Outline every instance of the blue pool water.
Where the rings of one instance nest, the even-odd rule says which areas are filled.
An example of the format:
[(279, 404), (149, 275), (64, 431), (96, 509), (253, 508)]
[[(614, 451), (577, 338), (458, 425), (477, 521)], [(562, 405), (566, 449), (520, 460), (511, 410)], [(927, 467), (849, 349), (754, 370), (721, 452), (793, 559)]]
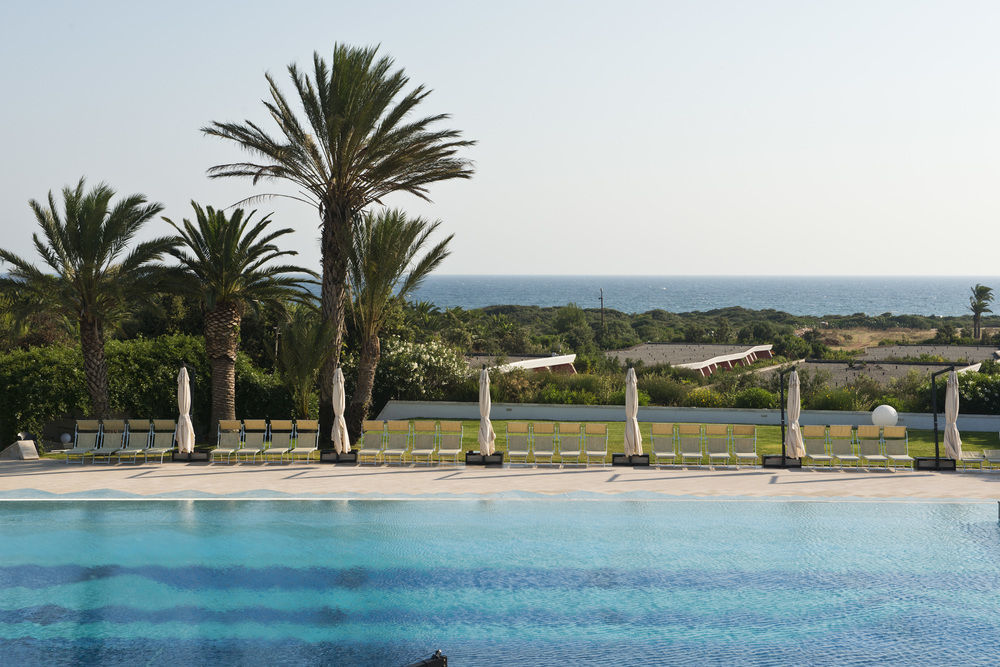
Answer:
[(186, 665), (191, 664), (407, 664), (442, 648), (452, 665), (681, 664), (996, 664), (1000, 659), (1000, 537), (996, 505), (985, 503), (710, 501), (233, 501), (75, 502), (0, 502), (0, 664)]

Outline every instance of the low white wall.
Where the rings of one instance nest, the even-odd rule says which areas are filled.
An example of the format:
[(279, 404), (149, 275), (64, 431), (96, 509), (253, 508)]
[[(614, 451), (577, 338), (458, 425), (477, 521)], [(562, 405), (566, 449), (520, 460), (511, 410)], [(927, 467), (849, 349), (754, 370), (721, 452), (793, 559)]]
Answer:
[[(726, 408), (639, 407), (638, 418), (640, 422), (713, 423), (774, 425), (780, 425), (780, 411)], [(624, 419), (624, 406), (605, 406), (493, 403), (490, 419), (553, 421), (618, 421)], [(479, 420), (478, 402), (390, 401), (378, 415), (378, 420), (420, 418), (458, 420)], [(824, 411), (807, 411), (802, 412), (799, 424), (808, 425), (854, 425), (871, 423), (870, 412)], [(1000, 415), (959, 415), (958, 429), (974, 432), (1000, 432)], [(914, 429), (933, 429), (933, 416), (928, 413), (900, 413), (898, 425), (904, 425)], [(939, 430), (944, 428), (944, 414), (938, 413)]]

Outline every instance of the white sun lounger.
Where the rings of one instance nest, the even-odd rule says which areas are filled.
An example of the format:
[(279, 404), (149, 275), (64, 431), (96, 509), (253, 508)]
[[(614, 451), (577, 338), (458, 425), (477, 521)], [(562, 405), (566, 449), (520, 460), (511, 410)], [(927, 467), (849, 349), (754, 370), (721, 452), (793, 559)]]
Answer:
[(888, 468), (888, 458), (882, 453), (881, 431), (881, 427), (873, 425), (858, 425), (856, 435), (858, 443), (858, 450), (861, 461), (868, 468), (882, 466)]
[(700, 465), (703, 457), (702, 444), (701, 428), (700, 424), (683, 423), (678, 425), (678, 452), (681, 465), (690, 460)]
[(832, 425), (829, 427), (830, 449), (830, 453), (833, 461), (841, 466), (853, 462), (857, 467), (860, 463), (860, 458), (854, 451), (853, 427), (849, 425)]
[(750, 465), (756, 465), (758, 458), (758, 454), (756, 448), (757, 441), (756, 426), (751, 424), (737, 424), (732, 426), (732, 449), (733, 455), (736, 460), (737, 468), (743, 462), (749, 462)]
[(996, 449), (983, 449), (984, 460), (984, 464), (991, 469), (1000, 466), (1000, 450)]
[(242, 446), (242, 426), (240, 420), (219, 420), (218, 425), (217, 446), (211, 451), (210, 458), (210, 462), (225, 456), (228, 464), (231, 458)]
[(176, 421), (169, 419), (154, 419), (152, 422), (152, 429), (150, 443), (144, 452), (144, 462), (149, 460), (152, 457), (159, 456), (161, 464), (164, 458), (176, 449)]
[(112, 456), (122, 449), (125, 432), (125, 424), (124, 420), (103, 420), (101, 427), (101, 436), (99, 446), (84, 455), (91, 457), (92, 462), (96, 462), (100, 457), (105, 459), (110, 466)]
[(801, 429), (805, 451), (803, 463), (810, 461), (815, 469), (819, 463), (824, 463), (828, 466), (832, 466), (833, 462), (833, 458), (828, 451), (828, 445), (826, 433), (826, 426), (822, 425), (803, 425)]
[(676, 456), (676, 441), (673, 423), (651, 423), (651, 445), (653, 460), (656, 465), (662, 465), (665, 458), (668, 464), (673, 464)]
[(395, 458), (398, 464), (403, 465), (405, 455), (409, 452), (412, 445), (412, 434), (409, 421), (401, 420), (388, 420), (386, 423), (386, 439), (385, 446), (382, 453), (384, 463), (388, 464), (392, 458)]
[(290, 463), (300, 457), (308, 463), (313, 454), (318, 451), (319, 429), (319, 424), (318, 420), (300, 419), (295, 421), (294, 432), (294, 443), (282, 456), (282, 461), (287, 459)]
[(560, 461), (561, 465), (571, 463), (580, 464), (580, 459), (584, 456), (583, 447), (583, 443), (582, 428), (580, 423), (558, 423), (558, 446)]
[(99, 420), (77, 420), (74, 431), (74, 446), (64, 452), (67, 464), (69, 463), (72, 458), (79, 458), (82, 464), (84, 461), (84, 456), (96, 448), (99, 444), (101, 424)]
[(464, 450), (463, 445), (463, 424), (459, 421), (443, 421), (439, 423), (440, 430), (439, 443), (437, 454), (439, 461), (443, 462), (446, 457), (450, 457), (454, 463), (458, 463), (461, 455)]
[(588, 466), (591, 462), (594, 458), (603, 465), (607, 465), (608, 443), (608, 438), (607, 425), (603, 423), (586, 423), (584, 430), (585, 439), (584, 443), (585, 453), (585, 459)]
[(520, 458), (522, 463), (526, 463), (530, 452), (529, 431), (528, 424), (523, 422), (507, 422), (506, 429), (508, 460), (511, 463), (516, 463), (515, 458)]
[(373, 464), (377, 464), (382, 456), (383, 449), (385, 445), (385, 423), (381, 421), (371, 420), (365, 420), (362, 424), (362, 434), (357, 447), (357, 460), (360, 465), (367, 459)]
[(151, 428), (151, 424), (149, 420), (127, 420), (123, 446), (117, 453), (118, 463), (125, 459), (131, 459), (137, 463), (140, 455), (142, 455), (145, 462), (145, 451), (149, 443)]
[(729, 464), (731, 457), (729, 446), (729, 439), (728, 426), (724, 424), (706, 424), (705, 429), (704, 446), (711, 466), (718, 463)]
[(267, 433), (267, 421), (264, 419), (252, 419), (243, 421), (243, 441), (241, 447), (234, 452), (235, 461), (239, 462), (241, 454), (246, 462), (255, 462), (257, 456), (263, 454), (265, 447), (265, 441)]
[(548, 422), (541, 423), (533, 423), (531, 427), (532, 436), (531, 441), (531, 445), (535, 463), (538, 464), (541, 459), (547, 459), (548, 463), (552, 464), (556, 451), (555, 432), (554, 423)]
[(411, 453), (411, 458), (414, 464), (420, 463), (422, 461), (427, 465), (431, 465), (435, 453), (437, 448), (437, 426), (434, 421), (426, 420), (416, 420), (413, 424), (413, 443)]
[(270, 420), (268, 430), (269, 436), (266, 441), (266, 447), (260, 454), (264, 462), (271, 460), (277, 460), (279, 463), (283, 461), (287, 453), (292, 447), (292, 440), (293, 424), (292, 420)]
[(914, 458), (908, 454), (908, 441), (907, 428), (904, 426), (887, 426), (883, 428), (883, 438), (884, 452), (889, 462), (894, 470), (902, 465), (908, 468), (912, 468), (914, 463)]

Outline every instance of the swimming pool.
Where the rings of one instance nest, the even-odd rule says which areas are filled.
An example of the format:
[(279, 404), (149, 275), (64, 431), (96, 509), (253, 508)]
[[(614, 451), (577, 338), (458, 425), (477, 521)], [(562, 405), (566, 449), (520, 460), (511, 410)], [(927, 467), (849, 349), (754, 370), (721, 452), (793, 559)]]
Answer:
[(996, 505), (983, 503), (719, 501), (256, 501), (252, 501), (0, 502), (0, 664), (407, 664), (442, 649), (453, 665), (542, 664), (808, 664), (995, 664), (1000, 656), (1000, 534)]

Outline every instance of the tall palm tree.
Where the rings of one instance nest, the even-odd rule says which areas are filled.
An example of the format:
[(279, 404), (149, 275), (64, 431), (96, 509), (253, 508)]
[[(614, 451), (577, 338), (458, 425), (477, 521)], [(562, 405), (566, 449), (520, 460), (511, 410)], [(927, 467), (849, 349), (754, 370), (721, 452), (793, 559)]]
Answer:
[(211, 365), (212, 420), (235, 419), (235, 365), (242, 319), (248, 308), (258, 308), (264, 305), (279, 305), (303, 295), (302, 275), (312, 273), (298, 266), (271, 264), (275, 259), (298, 254), (291, 250), (280, 250), (273, 242), (294, 230), (290, 229), (269, 230), (270, 215), (253, 222), (254, 210), (247, 216), (243, 209), (236, 209), (228, 218), (225, 212), (191, 202), (196, 214), (196, 224), (184, 218), (181, 225), (164, 218), (179, 234), (175, 240), (178, 246), (170, 252), (181, 263), (172, 280), (176, 290), (196, 296), (203, 302), (205, 348)]
[[(255, 185), (258, 181), (289, 181), (301, 193), (297, 198), (317, 208), (320, 218), (322, 269), (321, 310), (334, 333), (334, 351), (320, 371), (320, 417), (322, 434), (331, 433), (333, 376), (339, 363), (347, 298), (346, 289), (347, 262), (352, 242), (352, 219), (365, 208), (393, 193), (406, 192), (428, 200), (427, 187), (435, 182), (472, 176), (471, 162), (457, 156), (458, 151), (475, 143), (461, 139), (459, 131), (435, 128), (449, 116), (441, 114), (415, 118), (411, 116), (430, 93), (421, 84), (404, 93), (410, 81), (402, 69), (393, 71), (394, 63), (389, 57), (377, 57), (377, 48), (357, 48), (335, 44), (331, 65), (314, 53), (312, 78), (292, 63), (288, 68), (301, 112), (284, 96), (272, 75), (266, 75), (271, 100), (263, 102), (278, 128), (274, 136), (255, 123), (212, 123), (202, 131), (234, 142), (251, 155), (250, 161), (219, 165), (208, 170), (211, 177), (249, 177)], [(329, 448), (329, 438), (324, 436), (324, 448)]]
[(282, 336), (278, 351), (278, 363), (283, 381), (293, 397), (297, 418), (308, 419), (311, 399), (317, 380), (319, 368), (332, 352), (330, 328), (312, 304), (301, 304), (292, 310), (289, 319), (282, 329)]
[(972, 293), (969, 298), (970, 302), (970, 309), (973, 314), (973, 320), (974, 330), (973, 337), (978, 340), (981, 334), (981, 321), (983, 313), (989, 313), (993, 312), (989, 307), (994, 297), (992, 288), (977, 283), (971, 290)]
[(93, 416), (103, 418), (109, 416), (108, 379), (104, 348), (106, 331), (135, 303), (155, 290), (162, 273), (158, 260), (174, 246), (173, 238), (159, 238), (131, 245), (144, 224), (163, 210), (159, 203), (149, 203), (143, 195), (136, 194), (121, 198), (112, 206), (115, 190), (102, 183), (85, 192), (85, 179), (81, 178), (75, 188), (65, 187), (62, 192), (63, 212), (60, 216), (53, 193), (49, 191), (47, 206), (35, 200), (28, 202), (43, 233), (33, 235), (35, 249), (52, 273), (46, 273), (15, 253), (0, 249), (0, 258), (12, 267), (0, 281), (0, 288), (18, 294), (23, 311), (45, 311), (58, 312), (78, 325), (86, 380)]
[(350, 288), (353, 295), (351, 313), (360, 342), (357, 377), (348, 412), (348, 427), (353, 441), (360, 434), (362, 421), (368, 416), (375, 375), (381, 352), (380, 335), (382, 327), (393, 311), (450, 253), (447, 246), (454, 235), (449, 236), (418, 257), (432, 234), (438, 229), (440, 221), (430, 222), (420, 217), (409, 218), (400, 210), (384, 210), (377, 213), (367, 212), (358, 218), (354, 229), (348, 276)]

